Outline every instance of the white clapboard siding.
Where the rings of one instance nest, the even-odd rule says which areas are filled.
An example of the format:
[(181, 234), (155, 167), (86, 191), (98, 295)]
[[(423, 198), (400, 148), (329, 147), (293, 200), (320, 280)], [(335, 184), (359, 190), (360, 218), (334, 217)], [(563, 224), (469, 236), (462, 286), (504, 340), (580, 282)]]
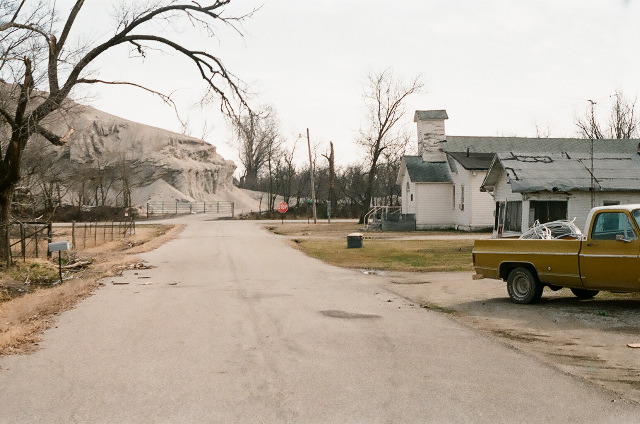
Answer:
[(416, 204), (416, 227), (419, 229), (442, 228), (450, 228), (451, 224), (452, 196), (451, 198), (452, 188), (452, 183), (416, 183), (414, 200)]

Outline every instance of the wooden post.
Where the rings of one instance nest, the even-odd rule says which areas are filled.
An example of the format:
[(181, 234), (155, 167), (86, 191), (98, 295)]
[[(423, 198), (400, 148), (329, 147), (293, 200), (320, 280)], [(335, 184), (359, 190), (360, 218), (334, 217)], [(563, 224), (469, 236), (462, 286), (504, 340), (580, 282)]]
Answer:
[(38, 241), (38, 234), (40, 230), (41, 229), (37, 228), (36, 229), (34, 233), (35, 249), (35, 257), (38, 258), (39, 252), (38, 253), (39, 248)]
[[(50, 221), (47, 225), (47, 240), (49, 244), (52, 240), (52, 224)], [(47, 248), (47, 258), (51, 258), (51, 253)]]
[(26, 262), (26, 249), (25, 236), (26, 238), (25, 232), (24, 225), (21, 221), (20, 226), (20, 231), (22, 258), (23, 256), (23, 262)]

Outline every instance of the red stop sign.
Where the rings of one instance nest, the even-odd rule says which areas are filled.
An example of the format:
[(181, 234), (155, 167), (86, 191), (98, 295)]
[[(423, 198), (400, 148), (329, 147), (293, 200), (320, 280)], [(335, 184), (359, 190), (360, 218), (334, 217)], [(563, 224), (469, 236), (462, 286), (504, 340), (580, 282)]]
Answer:
[(282, 202), (278, 204), (277, 208), (278, 212), (283, 213), (287, 212), (288, 210), (288, 205), (286, 202)]

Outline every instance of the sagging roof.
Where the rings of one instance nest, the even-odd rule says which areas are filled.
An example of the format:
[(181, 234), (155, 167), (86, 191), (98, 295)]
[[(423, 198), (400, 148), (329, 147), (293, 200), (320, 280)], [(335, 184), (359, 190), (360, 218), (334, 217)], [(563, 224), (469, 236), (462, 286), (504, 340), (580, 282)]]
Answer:
[(593, 169), (590, 153), (576, 152), (550, 153), (533, 154), (529, 152), (521, 153), (508, 152), (510, 153), (497, 153), (493, 162), (481, 187), (481, 191), (490, 191), (494, 189), (501, 174), (505, 172), (513, 192), (524, 193), (545, 191), (554, 192), (590, 191), (592, 183), (592, 168), (594, 177), (593, 186), (595, 191), (640, 191), (640, 156), (635, 152), (631, 154), (598, 152), (593, 153)]
[(415, 111), (414, 118), (414, 123), (420, 120), (443, 119), (448, 119), (448, 116), (446, 110), (427, 110), (425, 111)]
[(416, 183), (425, 182), (450, 182), (452, 181), (447, 162), (424, 162), (421, 156), (404, 156), (403, 159), (407, 171), (412, 182)]
[(486, 153), (464, 152), (448, 152), (447, 155), (451, 157), (461, 164), (465, 169), (470, 170), (485, 170), (489, 169), (494, 157), (494, 153)]

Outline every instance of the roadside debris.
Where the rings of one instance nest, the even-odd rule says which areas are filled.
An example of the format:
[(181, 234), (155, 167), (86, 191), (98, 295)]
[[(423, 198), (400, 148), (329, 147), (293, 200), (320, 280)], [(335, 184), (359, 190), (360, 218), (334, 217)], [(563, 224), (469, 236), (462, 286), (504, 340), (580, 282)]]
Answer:
[(128, 282), (120, 282), (112, 281), (112, 284), (115, 285), (127, 285), (130, 283)]
[(629, 343), (627, 346), (631, 348), (640, 348), (640, 343)]
[(74, 260), (63, 267), (64, 269), (73, 270), (85, 269), (86, 268), (94, 262), (90, 259), (83, 259), (77, 258), (79, 259), (74, 259)]

